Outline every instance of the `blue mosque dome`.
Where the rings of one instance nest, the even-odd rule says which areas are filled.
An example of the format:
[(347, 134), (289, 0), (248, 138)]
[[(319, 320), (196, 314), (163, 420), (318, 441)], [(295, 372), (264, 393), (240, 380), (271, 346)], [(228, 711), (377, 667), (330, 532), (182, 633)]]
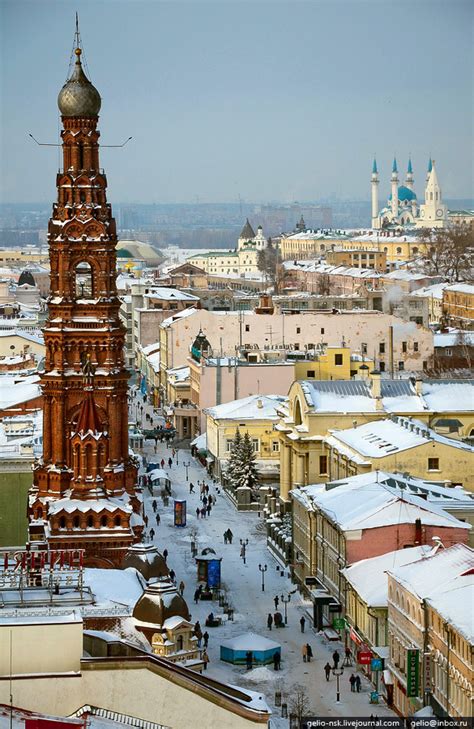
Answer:
[[(414, 191), (403, 185), (398, 188), (398, 198), (400, 202), (407, 201), (416, 200), (417, 197)], [(392, 195), (390, 193), (389, 200), (392, 200)]]

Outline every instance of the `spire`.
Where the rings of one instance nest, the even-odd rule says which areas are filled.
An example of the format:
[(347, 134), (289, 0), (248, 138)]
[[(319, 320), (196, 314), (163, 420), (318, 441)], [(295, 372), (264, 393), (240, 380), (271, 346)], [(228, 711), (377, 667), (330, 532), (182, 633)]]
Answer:
[(254, 238), (255, 237), (255, 233), (250, 223), (248, 217), (244, 226), (241, 232), (240, 237), (242, 239), (249, 240)]
[(430, 155), (428, 166), (428, 173), (431, 173), (433, 166), (433, 162)]
[(88, 388), (86, 396), (82, 403), (75, 432), (85, 434), (89, 432), (95, 433), (99, 433), (103, 432), (103, 425), (96, 406), (93, 396), (92, 389)]
[(375, 156), (374, 157), (372, 170), (372, 174), (378, 174), (377, 164)]
[(412, 166), (411, 157), (409, 157), (408, 164), (407, 173), (411, 175), (413, 172)]
[(396, 157), (394, 157), (393, 162), (392, 169), (392, 173), (396, 174), (397, 172), (398, 174), (398, 170)]

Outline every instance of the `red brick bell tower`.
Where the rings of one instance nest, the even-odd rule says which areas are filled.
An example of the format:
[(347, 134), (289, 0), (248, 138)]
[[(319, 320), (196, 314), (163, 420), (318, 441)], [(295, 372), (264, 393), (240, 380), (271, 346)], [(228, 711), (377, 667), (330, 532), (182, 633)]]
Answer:
[(49, 300), (49, 317), (44, 330), (46, 361), (42, 384), (44, 399), (43, 457), (34, 467), (34, 484), (30, 492), (28, 509), (30, 542), (47, 542), (51, 549), (84, 548), (86, 566), (118, 566), (131, 543), (140, 541), (142, 528), (140, 491), (137, 487), (137, 467), (129, 455), (127, 389), (128, 373), (124, 365), (124, 330), (119, 319), (120, 302), (116, 290), (116, 226), (106, 196), (106, 177), (99, 163), (99, 132), (96, 127), (102, 98), (83, 72), (78, 32), (76, 34), (75, 63), (70, 77), (59, 93), (58, 101), (62, 122), (63, 169), (57, 175), (58, 196), (48, 228), (51, 276), (51, 294)]

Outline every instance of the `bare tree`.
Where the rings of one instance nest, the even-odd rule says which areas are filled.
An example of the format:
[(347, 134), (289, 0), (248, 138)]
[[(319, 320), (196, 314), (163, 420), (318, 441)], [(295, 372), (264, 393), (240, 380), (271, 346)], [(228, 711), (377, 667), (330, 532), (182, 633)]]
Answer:
[(323, 274), (318, 275), (317, 286), (317, 293), (321, 295), (330, 295), (330, 278), (328, 274)]
[(299, 684), (295, 684), (290, 688), (291, 694), (289, 701), (290, 714), (294, 714), (298, 721), (299, 726), (304, 717), (309, 715), (311, 711), (311, 706), (308, 691), (304, 685)]
[(470, 226), (463, 224), (445, 228), (425, 229), (420, 232), (420, 239), (426, 249), (425, 255), (421, 265), (426, 274), (433, 275), (439, 275), (453, 282), (473, 280), (474, 251), (474, 233)]

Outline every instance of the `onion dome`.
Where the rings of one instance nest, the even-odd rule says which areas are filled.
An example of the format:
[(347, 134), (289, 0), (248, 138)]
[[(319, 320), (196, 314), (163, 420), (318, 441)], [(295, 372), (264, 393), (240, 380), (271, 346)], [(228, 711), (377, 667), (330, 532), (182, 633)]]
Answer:
[(58, 107), (63, 117), (94, 117), (98, 115), (101, 107), (101, 98), (99, 93), (86, 76), (83, 70), (80, 57), (82, 52), (80, 48), (75, 48), (76, 59), (72, 74), (59, 93), (58, 98)]
[(155, 546), (150, 544), (140, 544), (133, 544), (127, 552), (122, 563), (122, 569), (133, 567), (147, 580), (163, 577), (168, 575), (169, 571), (164, 558)]
[(190, 620), (190, 613), (186, 602), (177, 590), (176, 586), (166, 578), (163, 578), (148, 585), (136, 604), (133, 611), (133, 617), (137, 622), (137, 628), (144, 628), (158, 626), (162, 626), (167, 619), (174, 617), (181, 617), (186, 620)]

